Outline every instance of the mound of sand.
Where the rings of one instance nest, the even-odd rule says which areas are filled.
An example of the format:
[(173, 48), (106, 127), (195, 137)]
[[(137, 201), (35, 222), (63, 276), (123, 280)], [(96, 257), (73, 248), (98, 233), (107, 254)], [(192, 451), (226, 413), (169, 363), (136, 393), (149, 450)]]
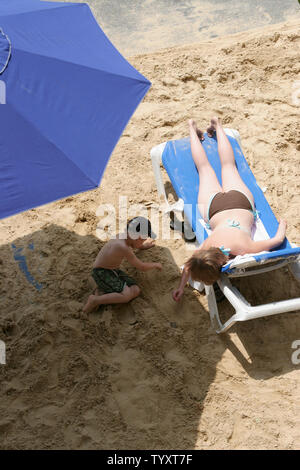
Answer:
[[(291, 363), (292, 342), (300, 338), (300, 312), (251, 321), (234, 327), (227, 335), (217, 336), (210, 326), (205, 296), (187, 288), (182, 304), (176, 305), (171, 298), (171, 291), (178, 282), (179, 267), (189, 254), (182, 239), (158, 240), (156, 247), (140, 255), (141, 259), (161, 261), (164, 265), (163, 273), (136, 273), (131, 267), (124, 266), (138, 281), (142, 289), (142, 295), (127, 306), (106, 307), (102, 313), (92, 313), (88, 320), (80, 318), (80, 310), (93, 284), (89, 276), (92, 262), (101, 245), (96, 236), (97, 207), (105, 202), (117, 205), (119, 195), (126, 195), (131, 203), (159, 204), (149, 156), (151, 147), (168, 139), (187, 136), (187, 118), (194, 117), (203, 128), (214, 114), (221, 116), (225, 125), (240, 130), (245, 154), (259, 184), (267, 188), (266, 195), (276, 215), (288, 219), (288, 239), (299, 244), (299, 107), (295, 101), (300, 70), (299, 59), (299, 23), (290, 22), (185, 47), (168, 49), (158, 53), (134, 57), (131, 62), (152, 81), (153, 86), (126, 129), (110, 161), (99, 189), (54, 203), (2, 221), (0, 240), (1, 286), (0, 337), (7, 345), (7, 365), (0, 365), (0, 420), (1, 448), (155, 449), (244, 448), (298, 448), (300, 444), (299, 415), (300, 371)], [(236, 282), (247, 299), (253, 304), (297, 296), (300, 289), (286, 268), (278, 272)], [(220, 307), (225, 318), (232, 312), (224, 301)]]

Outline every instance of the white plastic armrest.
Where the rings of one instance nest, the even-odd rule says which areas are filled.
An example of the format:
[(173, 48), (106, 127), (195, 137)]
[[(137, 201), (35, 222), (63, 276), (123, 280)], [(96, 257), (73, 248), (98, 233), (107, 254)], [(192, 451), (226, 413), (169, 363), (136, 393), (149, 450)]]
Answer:
[(224, 128), (225, 133), (228, 135), (229, 135), (235, 139), (236, 139), (240, 147), (242, 148), (240, 135), (238, 131), (235, 129), (228, 128)]
[(180, 197), (179, 200), (175, 202), (176, 203), (169, 205), (171, 204), (167, 203), (167, 207), (165, 208), (164, 213), (168, 213), (172, 211), (183, 212), (184, 208), (184, 202)]
[(165, 207), (163, 211), (164, 213), (168, 213), (172, 211), (183, 212), (184, 208), (184, 202), (181, 198), (173, 204), (169, 204), (168, 200), (166, 195), (165, 188), (162, 177), (161, 166), (160, 168), (163, 153), (166, 143), (161, 144), (156, 146), (152, 148), (150, 152), (152, 163), (155, 178), (159, 197), (163, 197), (165, 202)]
[(198, 292), (202, 292), (204, 290), (205, 286), (203, 282), (199, 281), (195, 281), (190, 278), (188, 282), (189, 282), (190, 286), (194, 289), (200, 291)]
[(159, 197), (163, 196), (165, 200), (166, 204), (167, 203), (167, 199), (164, 185), (160, 166), (163, 152), (166, 144), (166, 142), (163, 143), (152, 148), (151, 152), (150, 152), (152, 163), (155, 178), (157, 186), (158, 192)]
[[(203, 282), (199, 281), (195, 281), (190, 278), (189, 278), (188, 282), (190, 286), (194, 289), (199, 290), (197, 291), (202, 292), (204, 290), (205, 286)], [(181, 272), (184, 268), (184, 265), (182, 265), (180, 269), (181, 269)]]

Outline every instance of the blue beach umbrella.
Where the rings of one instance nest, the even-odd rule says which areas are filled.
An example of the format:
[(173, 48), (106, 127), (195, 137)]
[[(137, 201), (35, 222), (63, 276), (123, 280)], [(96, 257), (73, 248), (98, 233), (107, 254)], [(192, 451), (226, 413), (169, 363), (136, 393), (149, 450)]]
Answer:
[(96, 188), (99, 184), (110, 156), (132, 114), (150, 87), (150, 82), (131, 66), (114, 47), (100, 28), (87, 4), (51, 2), (36, 0), (0, 0), (0, 104), (0, 119), (0, 219), (67, 196)]

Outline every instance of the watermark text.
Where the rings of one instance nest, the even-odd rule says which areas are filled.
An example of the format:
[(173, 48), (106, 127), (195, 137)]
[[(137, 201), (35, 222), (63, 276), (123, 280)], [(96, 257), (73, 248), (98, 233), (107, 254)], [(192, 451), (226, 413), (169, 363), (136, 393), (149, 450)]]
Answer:
[(299, 365), (300, 363), (300, 340), (296, 340), (292, 343), (291, 348), (294, 349), (295, 349), (291, 357), (291, 360), (294, 365)]
[(0, 365), (5, 365), (6, 363), (6, 347), (5, 343), (1, 340), (0, 341)]
[(6, 104), (6, 85), (4, 81), (0, 80), (0, 104)]

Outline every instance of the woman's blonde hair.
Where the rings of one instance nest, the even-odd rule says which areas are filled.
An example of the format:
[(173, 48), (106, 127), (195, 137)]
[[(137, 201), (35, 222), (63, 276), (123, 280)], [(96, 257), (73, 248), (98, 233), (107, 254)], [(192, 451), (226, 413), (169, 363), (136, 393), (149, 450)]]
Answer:
[(220, 278), (221, 270), (222, 265), (227, 262), (227, 257), (220, 249), (215, 247), (212, 247), (207, 250), (200, 250), (194, 253), (185, 264), (186, 268), (190, 271), (192, 279), (195, 280), (204, 282), (207, 285), (211, 285), (215, 282)]

